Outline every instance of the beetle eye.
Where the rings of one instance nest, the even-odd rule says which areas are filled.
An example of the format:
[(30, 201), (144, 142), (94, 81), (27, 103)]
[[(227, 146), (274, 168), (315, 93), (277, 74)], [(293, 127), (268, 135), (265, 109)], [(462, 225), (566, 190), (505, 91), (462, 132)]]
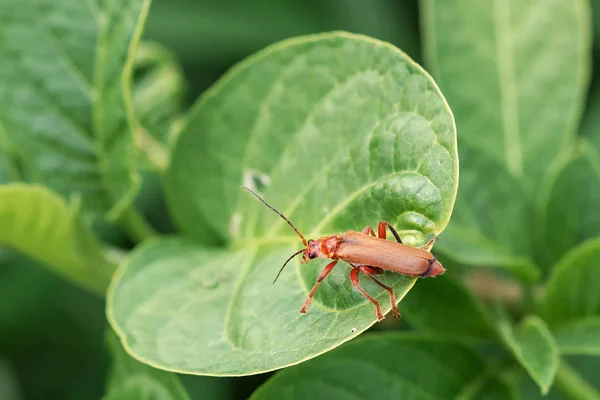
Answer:
[(309, 256), (310, 259), (313, 259), (317, 256), (313, 253), (310, 253)]

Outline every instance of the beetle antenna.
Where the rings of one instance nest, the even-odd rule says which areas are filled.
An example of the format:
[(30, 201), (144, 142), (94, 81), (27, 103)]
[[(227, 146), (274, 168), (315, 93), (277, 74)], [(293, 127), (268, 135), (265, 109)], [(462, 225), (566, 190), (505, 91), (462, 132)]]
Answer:
[(288, 258), (288, 259), (283, 265), (279, 271), (274, 281), (273, 282), (274, 285), (281, 273), (285, 267), (288, 263), (290, 261), (296, 256), (301, 253), (304, 252), (305, 249), (301, 249)]
[(243, 186), (242, 187), (242, 188), (250, 192), (269, 208), (279, 215), (282, 219), (286, 221), (290, 227), (294, 230), (301, 239), (305, 247), (307, 246), (307, 241), (295, 226), (281, 213), (269, 204), (264, 200), (256, 193), (252, 190), (247, 187)]

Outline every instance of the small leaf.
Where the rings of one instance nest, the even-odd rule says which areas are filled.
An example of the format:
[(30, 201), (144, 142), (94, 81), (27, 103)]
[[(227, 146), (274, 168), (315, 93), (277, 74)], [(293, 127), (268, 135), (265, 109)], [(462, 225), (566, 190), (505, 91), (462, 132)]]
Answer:
[(600, 315), (600, 296), (597, 289), (597, 283), (600, 278), (600, 238), (595, 238), (587, 241), (567, 253), (554, 267), (545, 288), (545, 292), (541, 307), (543, 318), (551, 325), (556, 325), (576, 319)]
[[(426, 235), (441, 232), (450, 218), (458, 177), (453, 118), (436, 86), (424, 71), (393, 46), (364, 37), (340, 32), (292, 39), (275, 45), (239, 64), (203, 97), (193, 109), (179, 137), (165, 178), (170, 208), (184, 231), (198, 239), (230, 238), (230, 248), (210, 251), (180, 240), (160, 241), (141, 248), (116, 276), (109, 295), (108, 312), (114, 328), (137, 358), (169, 370), (208, 375), (246, 375), (272, 370), (312, 358), (360, 334), (376, 321), (375, 307), (350, 284), (348, 264), (340, 263), (322, 283), (307, 314), (298, 312), (326, 262), (320, 258), (303, 267), (296, 258), (275, 285), (271, 284), (279, 267), (302, 243), (285, 222), (239, 186), (245, 183), (258, 189), (268, 201), (285, 213), (308, 237), (359, 229), (385, 219), (395, 225), (408, 245), (423, 244)], [(415, 282), (415, 278), (387, 272), (380, 279), (393, 288), (399, 301)], [(359, 283), (389, 311), (389, 294), (363, 276)], [(200, 225), (209, 220), (213, 235)]]
[(446, 335), (465, 336), (476, 338), (489, 338), (495, 334), (487, 319), (488, 318), (483, 308), (464, 285), (460, 282), (445, 275), (431, 279), (419, 280), (402, 302), (402, 313), (412, 325), (433, 332), (442, 332)]
[(554, 337), (559, 347), (561, 354), (576, 355), (576, 354), (585, 355), (600, 355), (600, 316), (597, 316), (570, 321), (566, 324), (556, 328), (553, 332)]
[(549, 177), (542, 194), (541, 218), (539, 228), (540, 235), (543, 239), (543, 243), (539, 247), (540, 255), (547, 265), (553, 265), (571, 249), (586, 240), (600, 235), (600, 210), (598, 206), (600, 202), (600, 154), (586, 141), (581, 141), (571, 154), (566, 157)]
[(423, 2), (425, 58), (455, 114), (461, 141), (476, 147), (481, 158), (490, 158), (503, 165), (510, 174), (523, 182), (528, 193), (533, 197), (550, 163), (558, 156), (564, 147), (574, 141), (584, 103), (590, 72), (592, 46), (588, 8), (585, 0), (558, 0), (550, 3), (533, 0), (515, 0), (495, 1), (461, 0), (450, 2), (443, 0), (427, 0)]
[(81, 196), (84, 210), (103, 212), (116, 207), (112, 216), (117, 216), (130, 202), (135, 192), (138, 179), (134, 176), (132, 151), (133, 137), (127, 120), (130, 115), (127, 83), (136, 45), (150, 0), (99, 1), (95, 2), (63, 0), (24, 4), (18, 0), (0, 0), (0, 33), (3, 38), (0, 48), (0, 105), (0, 123), (19, 158), (25, 161), (28, 180), (46, 185), (67, 200), (73, 193)]
[(36, 260), (40, 261), (62, 276), (99, 293), (104, 294), (115, 267), (106, 260), (103, 250), (79, 219), (77, 209), (69, 206), (59, 197), (43, 186), (16, 184), (0, 185), (0, 244), (9, 246)]
[(252, 395), (251, 400), (304, 398), (333, 400), (337, 399), (401, 399), (405, 398), (424, 399), (444, 399), (457, 398), (473, 381), (477, 380), (485, 366), (472, 349), (464, 345), (449, 341), (404, 334), (373, 334), (356, 340), (314, 360), (297, 366), (291, 367), (277, 373)]
[(188, 400), (190, 399), (179, 379), (175, 374), (161, 371), (141, 363), (135, 360), (124, 351), (117, 337), (112, 332), (108, 332), (107, 337), (107, 343), (112, 356), (113, 361), (106, 394), (103, 399), (108, 400), (150, 399), (163, 400)]
[(169, 160), (168, 150), (173, 134), (173, 126), (181, 112), (184, 87), (184, 76), (172, 53), (167, 49), (156, 43), (142, 42), (137, 52), (135, 61), (136, 77), (133, 90), (133, 98), (134, 106), (140, 125), (136, 132), (136, 142), (141, 158), (139, 166), (143, 168), (154, 169), (160, 172), (164, 171)]
[(539, 317), (533, 316), (527, 316), (520, 324), (513, 328), (507, 320), (501, 319), (498, 323), (499, 332), (505, 344), (522, 366), (526, 369), (530, 376), (539, 386), (542, 394), (547, 394), (554, 380), (559, 364), (560, 360), (557, 346), (552, 336), (545, 323)]

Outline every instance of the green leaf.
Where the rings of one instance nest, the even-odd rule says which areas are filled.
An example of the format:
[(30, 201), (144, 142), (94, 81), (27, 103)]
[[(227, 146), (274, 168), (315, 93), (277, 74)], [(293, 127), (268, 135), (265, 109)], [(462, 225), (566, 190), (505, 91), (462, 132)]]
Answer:
[(520, 324), (513, 328), (507, 320), (501, 318), (498, 322), (498, 329), (504, 343), (523, 367), (526, 369), (530, 376), (539, 386), (542, 394), (547, 394), (554, 380), (559, 364), (560, 360), (557, 346), (551, 334), (543, 320), (536, 316), (527, 316)]
[(600, 276), (600, 238), (595, 238), (587, 241), (573, 249), (560, 260), (553, 269), (545, 288), (545, 292), (541, 307), (543, 318), (551, 325), (556, 325), (576, 319), (600, 315), (600, 297), (597, 290), (596, 284)]
[(374, 224), (382, 218), (387, 218), (408, 236), (409, 243), (423, 242), (423, 233), (440, 232), (448, 222), (455, 196), (458, 176), (454, 128), (452, 116), (435, 84), (425, 72), (395, 47), (366, 37), (344, 33), (334, 33), (292, 39), (272, 46), (241, 63), (205, 94), (193, 108), (175, 146), (166, 182), (168, 199), (175, 218), (184, 231), (201, 239), (207, 235), (197, 220), (207, 220), (216, 233), (241, 243), (257, 237), (294, 237), (286, 224), (239, 187), (243, 184), (257, 186), (267, 199), (298, 225), (300, 230), (313, 236), (351, 228), (359, 230), (367, 223)]
[(445, 275), (436, 277), (436, 279), (429, 279), (418, 281), (402, 302), (402, 315), (406, 317), (411, 324), (428, 331), (435, 332), (444, 332), (444, 335), (466, 336), (476, 338), (488, 338), (493, 336), (494, 332), (488, 321), (488, 317), (480, 303), (475, 299), (470, 291), (459, 281), (450, 277)]
[(108, 192), (113, 206), (109, 214), (114, 218), (118, 218), (133, 201), (140, 184), (140, 178), (135, 172), (135, 158), (134, 131), (136, 124), (133, 114), (130, 84), (136, 50), (150, 6), (151, 0), (105, 0), (100, 2), (101, 14), (98, 19), (98, 28), (94, 68), (93, 87), (97, 92), (94, 100), (92, 117), (95, 130), (95, 137), (99, 155), (99, 165), (105, 188)]
[(16, 184), (0, 185), (0, 243), (15, 249), (28, 256), (43, 263), (57, 273), (81, 285), (99, 293), (104, 294), (115, 267), (105, 257), (104, 251), (80, 220), (77, 201), (69, 206), (58, 196), (43, 186)]
[(591, 33), (588, 3), (584, 0), (558, 0), (551, 3), (528, 0), (485, 1), (473, 0), (461, 0), (450, 2), (443, 0), (424, 0), (422, 4), (425, 48), (425, 58), (454, 112), (461, 140), (477, 148), (481, 158), (492, 158), (523, 183), (529, 194), (534, 195), (549, 165), (566, 145), (573, 142), (584, 103), (590, 71)]
[(573, 142), (582, 108), (589, 74), (590, 28), (584, 0), (559, 0), (549, 5), (531, 0), (482, 2), (475, 0), (461, 0), (450, 2), (439, 0), (424, 0), (422, 4), (425, 56), (429, 69), (437, 79), (455, 114), (460, 140), (461, 183), (451, 226), (440, 238), (438, 247), (446, 256), (462, 263), (506, 268), (524, 280), (534, 281), (540, 273), (533, 260), (532, 230), (534, 214), (532, 201), (549, 166), (565, 146)]
[(539, 275), (539, 268), (531, 261), (532, 241), (533, 210), (519, 181), (506, 172), (502, 165), (489, 158), (482, 156), (478, 150), (469, 144), (463, 143), (460, 149), (461, 174), (460, 185), (452, 219), (448, 227), (441, 236), (436, 246), (445, 256), (457, 262), (478, 267), (498, 267), (506, 269), (523, 280), (534, 281)]
[(123, 400), (136, 399), (169, 400), (189, 400), (190, 398), (184, 388), (179, 379), (175, 374), (161, 371), (141, 363), (135, 360), (124, 351), (116, 335), (110, 331), (107, 334), (107, 343), (113, 359), (112, 368), (108, 382), (106, 394), (103, 398), (105, 400)]
[(542, 193), (541, 198), (539, 234), (543, 241), (539, 247), (540, 256), (548, 266), (553, 265), (572, 248), (584, 241), (600, 235), (600, 211), (597, 206), (600, 202), (600, 154), (586, 141), (581, 141), (574, 151), (567, 155), (549, 177)]
[(572, 320), (553, 331), (554, 337), (559, 347), (561, 354), (566, 354), (573, 355), (577, 354), (586, 355), (600, 355), (600, 316)]
[(30, 181), (44, 184), (67, 199), (73, 194), (81, 194), (83, 209), (98, 211), (113, 210), (112, 217), (118, 216), (134, 197), (138, 183), (133, 168), (133, 135), (129, 126), (131, 115), (128, 84), (135, 49), (149, 4), (149, 0), (104, 0), (96, 2), (62, 0), (45, 2), (41, 4), (16, 0), (0, 0), (0, 32), (3, 38), (0, 48), (0, 104), (0, 123), (20, 159), (26, 160)]
[(390, 399), (394, 398), (435, 399), (445, 399), (456, 398), (478, 378), (485, 366), (472, 349), (464, 345), (442, 339), (427, 338), (403, 334), (373, 334), (354, 341), (312, 361), (280, 371), (271, 378), (252, 395), (251, 400), (304, 398), (319, 399), (360, 399), (367, 398)]
[(134, 82), (133, 95), (134, 106), (140, 125), (136, 133), (136, 142), (141, 158), (140, 167), (157, 170), (163, 173), (168, 163), (168, 148), (173, 137), (174, 125), (181, 112), (184, 87), (184, 79), (183, 74), (172, 53), (159, 44), (150, 42), (142, 42), (137, 52), (135, 62), (135, 72), (136, 78)]
[[(139, 359), (156, 367), (177, 372), (222, 376), (254, 374), (276, 369), (314, 357), (357, 336), (376, 321), (374, 307), (349, 286), (348, 267), (340, 266), (323, 283), (308, 313), (302, 316), (299, 311), (309, 290), (292, 271), (282, 275), (275, 286), (271, 284), (277, 268), (294, 248), (291, 244), (275, 243), (244, 247), (238, 251), (201, 249), (195, 243), (174, 239), (154, 241), (140, 247), (119, 270), (109, 290), (107, 309), (109, 319), (128, 351)], [(397, 299), (401, 299), (414, 282), (413, 278), (392, 275), (383, 279), (394, 288)], [(381, 302), (384, 312), (390, 311), (387, 292), (381, 293), (373, 283), (364, 280), (360, 283)]]
[[(275, 285), (271, 284), (279, 267), (300, 245), (297, 235), (276, 215), (239, 186), (244, 183), (255, 187), (310, 237), (364, 227), (385, 218), (397, 227), (407, 244), (422, 244), (426, 234), (442, 232), (450, 216), (457, 185), (457, 165), (454, 128), (451, 114), (437, 88), (424, 71), (393, 46), (364, 37), (341, 32), (293, 39), (274, 45), (237, 66), (199, 101), (192, 111), (176, 145), (166, 178), (170, 207), (182, 228), (199, 239), (208, 234), (200, 225), (207, 220), (221, 236), (231, 236), (231, 247), (212, 251), (179, 240), (161, 241), (142, 247), (115, 277), (109, 297), (108, 312), (114, 327), (133, 355), (163, 369), (210, 375), (245, 375), (276, 369), (317, 356), (360, 334), (377, 320), (374, 308), (350, 283), (348, 266), (340, 263), (323, 282), (307, 315), (298, 313), (326, 260), (316, 260), (302, 268), (296, 258)], [(388, 272), (380, 279), (395, 290), (398, 301), (410, 288), (416, 279)], [(390, 309), (388, 293), (363, 277), (360, 284), (380, 301), (385, 311)]]

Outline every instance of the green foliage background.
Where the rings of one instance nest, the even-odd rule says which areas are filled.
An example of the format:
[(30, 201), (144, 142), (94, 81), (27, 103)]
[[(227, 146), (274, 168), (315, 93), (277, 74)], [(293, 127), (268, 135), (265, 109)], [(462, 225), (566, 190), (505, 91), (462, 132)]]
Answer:
[[(0, 399), (106, 399), (379, 398), (600, 398), (600, 296), (596, 295), (600, 268), (600, 82), (598, 74), (600, 7), (586, 0), (482, 2), (478, 0), (277, 1), (101, 0), (90, 2), (0, 0)], [(373, 307), (351, 288), (347, 266), (340, 266), (324, 281), (306, 317), (297, 312), (322, 266), (289, 267), (275, 287), (270, 284), (279, 265), (300, 243), (286, 225), (239, 188), (241, 182), (256, 186), (310, 237), (376, 224), (382, 218), (390, 219), (408, 244), (419, 245), (433, 234), (442, 233), (433, 250), (449, 272), (435, 279), (417, 280), (385, 273), (384, 280), (395, 287), (402, 321), (375, 324)], [(390, 311), (386, 293), (371, 283), (360, 281)]]

